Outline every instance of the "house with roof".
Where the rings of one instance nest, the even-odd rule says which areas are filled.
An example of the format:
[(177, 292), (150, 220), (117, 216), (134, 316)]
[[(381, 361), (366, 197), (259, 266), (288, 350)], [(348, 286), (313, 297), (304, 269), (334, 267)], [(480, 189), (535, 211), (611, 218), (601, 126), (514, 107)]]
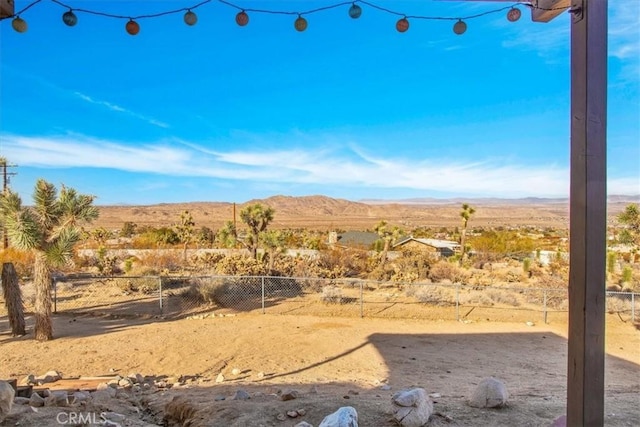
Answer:
[(379, 235), (373, 232), (355, 231), (349, 231), (344, 233), (330, 232), (328, 242), (329, 246), (333, 247), (354, 248), (366, 250), (371, 250), (373, 247), (376, 241), (380, 239)]
[(409, 250), (415, 252), (423, 252), (434, 257), (450, 257), (461, 252), (461, 247), (458, 242), (445, 240), (421, 238), (414, 238), (413, 236), (409, 236), (400, 239), (392, 246), (392, 250), (397, 251)]

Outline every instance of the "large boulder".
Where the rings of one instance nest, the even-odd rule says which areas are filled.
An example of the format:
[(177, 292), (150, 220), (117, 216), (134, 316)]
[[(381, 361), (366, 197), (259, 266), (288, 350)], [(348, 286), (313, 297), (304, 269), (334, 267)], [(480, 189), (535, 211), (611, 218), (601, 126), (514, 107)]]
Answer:
[(429, 418), (433, 412), (433, 403), (425, 390), (421, 388), (415, 388), (413, 389), (402, 390), (392, 395), (392, 403), (394, 407), (394, 419), (403, 427), (420, 427), (424, 425), (428, 422)]
[(2, 422), (12, 409), (13, 402), (15, 395), (15, 391), (13, 387), (9, 383), (5, 381), (0, 381), (0, 422)]
[(356, 410), (350, 406), (345, 406), (347, 407), (342, 407), (335, 412), (325, 417), (318, 427), (358, 427), (358, 416)]
[(490, 377), (481, 381), (473, 393), (469, 401), (470, 406), (478, 408), (500, 408), (506, 405), (509, 397), (509, 394), (505, 384), (496, 378)]

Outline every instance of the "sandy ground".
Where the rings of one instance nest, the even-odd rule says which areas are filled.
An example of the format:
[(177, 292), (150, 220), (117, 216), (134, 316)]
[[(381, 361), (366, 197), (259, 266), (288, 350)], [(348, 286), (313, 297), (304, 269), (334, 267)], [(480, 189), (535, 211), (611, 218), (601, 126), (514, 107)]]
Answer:
[[(10, 338), (7, 317), (0, 317), (0, 378), (22, 378), (28, 374), (39, 375), (53, 369), (60, 371), (64, 378), (138, 373), (149, 378), (165, 378), (172, 382), (184, 380), (170, 389), (153, 389), (136, 394), (122, 390), (112, 401), (94, 402), (83, 411), (114, 411), (127, 416), (122, 425), (137, 426), (162, 425), (166, 404), (176, 396), (183, 396), (183, 419), (165, 420), (165, 425), (216, 426), (292, 426), (304, 420), (317, 427), (324, 416), (343, 406), (352, 406), (358, 411), (360, 426), (392, 426), (390, 398), (397, 390), (421, 386), (429, 393), (438, 393), (430, 426), (548, 426), (565, 411), (567, 342), (565, 323), (529, 326), (523, 323), (470, 322), (265, 315), (247, 313), (231, 316), (166, 321), (59, 315), (55, 319), (55, 340), (38, 344), (29, 337)], [(640, 331), (612, 317), (607, 319), (606, 400), (605, 423), (611, 426), (640, 426)], [(491, 375), (505, 382), (511, 395), (509, 406), (499, 410), (472, 409), (465, 402), (480, 380)], [(57, 426), (56, 413), (74, 408), (41, 408), (38, 413), (18, 404), (1, 426)], [(298, 398), (282, 402), (277, 391), (298, 390)], [(248, 400), (232, 400), (233, 394), (242, 389), (252, 397)], [(302, 410), (303, 416), (279, 420), (287, 411)], [(223, 383), (215, 382), (220, 372), (226, 377)]]

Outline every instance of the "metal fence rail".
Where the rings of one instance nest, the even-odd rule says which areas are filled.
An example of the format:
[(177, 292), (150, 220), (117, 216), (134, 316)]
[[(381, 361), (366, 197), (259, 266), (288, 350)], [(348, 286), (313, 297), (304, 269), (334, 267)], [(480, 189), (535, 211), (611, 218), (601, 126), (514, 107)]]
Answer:
[[(82, 313), (119, 316), (177, 318), (191, 316), (225, 315), (246, 312), (269, 314), (435, 319), (518, 321), (545, 322), (566, 321), (568, 304), (568, 289), (482, 286), (470, 286), (462, 284), (403, 283), (350, 279), (332, 279), (254, 276), (204, 276), (172, 277), (164, 276), (76, 277), (57, 277), (52, 286), (53, 310), (59, 313)], [(607, 311), (618, 316), (624, 322), (635, 322), (640, 311), (640, 294), (617, 292), (606, 292)], [(22, 286), (26, 312), (33, 311), (34, 292), (30, 283)], [(0, 302), (0, 315), (6, 314), (4, 304)]]

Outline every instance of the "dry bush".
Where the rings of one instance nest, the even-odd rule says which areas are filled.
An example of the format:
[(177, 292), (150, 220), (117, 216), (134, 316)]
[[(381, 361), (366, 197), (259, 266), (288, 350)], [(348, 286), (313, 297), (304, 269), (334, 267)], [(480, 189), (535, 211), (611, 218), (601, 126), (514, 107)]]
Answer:
[(262, 262), (245, 255), (233, 254), (235, 255), (226, 256), (219, 260), (214, 267), (216, 273), (223, 275), (253, 276), (264, 275), (266, 272), (266, 267)]
[(21, 251), (11, 247), (0, 251), (0, 263), (13, 263), (16, 272), (19, 277), (30, 277), (33, 272), (34, 255), (29, 251)]
[(431, 266), (429, 273), (429, 278), (435, 283), (446, 281), (453, 283), (465, 283), (469, 277), (469, 273), (455, 265), (446, 261), (440, 261)]
[(505, 305), (509, 306), (516, 307), (520, 306), (520, 301), (517, 295), (513, 291), (501, 289), (493, 288), (489, 288), (484, 290), (483, 291), (491, 301), (496, 304)]
[(170, 272), (177, 271), (182, 267), (183, 263), (182, 255), (180, 253), (173, 251), (156, 250), (143, 253), (139, 256), (140, 265), (152, 269), (157, 272), (168, 271)]
[(195, 267), (199, 270), (205, 270), (213, 268), (226, 256), (221, 253), (203, 252), (205, 253), (196, 253), (190, 257), (190, 264)]
[(449, 306), (455, 304), (456, 298), (456, 292), (455, 287), (449, 287), (433, 285), (410, 285), (405, 287), (405, 294), (409, 297), (413, 297), (423, 303), (439, 306)]
[(198, 304), (213, 304), (218, 303), (220, 297), (226, 290), (224, 286), (224, 283), (218, 280), (209, 280), (202, 278), (198, 278), (193, 281), (190, 286), (183, 290), (179, 295), (183, 298)]
[(342, 289), (336, 286), (330, 285), (322, 287), (321, 301), (327, 304), (339, 304), (343, 303), (344, 299), (342, 292)]
[(491, 272), (495, 282), (502, 283), (517, 283), (523, 280), (522, 269), (516, 269), (512, 267), (508, 267), (503, 269), (495, 269)]
[(318, 264), (321, 273), (320, 277), (331, 278), (335, 278), (358, 277), (365, 272), (370, 270), (367, 269), (368, 256), (365, 251), (349, 249), (332, 249), (325, 251), (321, 251), (319, 255)]

